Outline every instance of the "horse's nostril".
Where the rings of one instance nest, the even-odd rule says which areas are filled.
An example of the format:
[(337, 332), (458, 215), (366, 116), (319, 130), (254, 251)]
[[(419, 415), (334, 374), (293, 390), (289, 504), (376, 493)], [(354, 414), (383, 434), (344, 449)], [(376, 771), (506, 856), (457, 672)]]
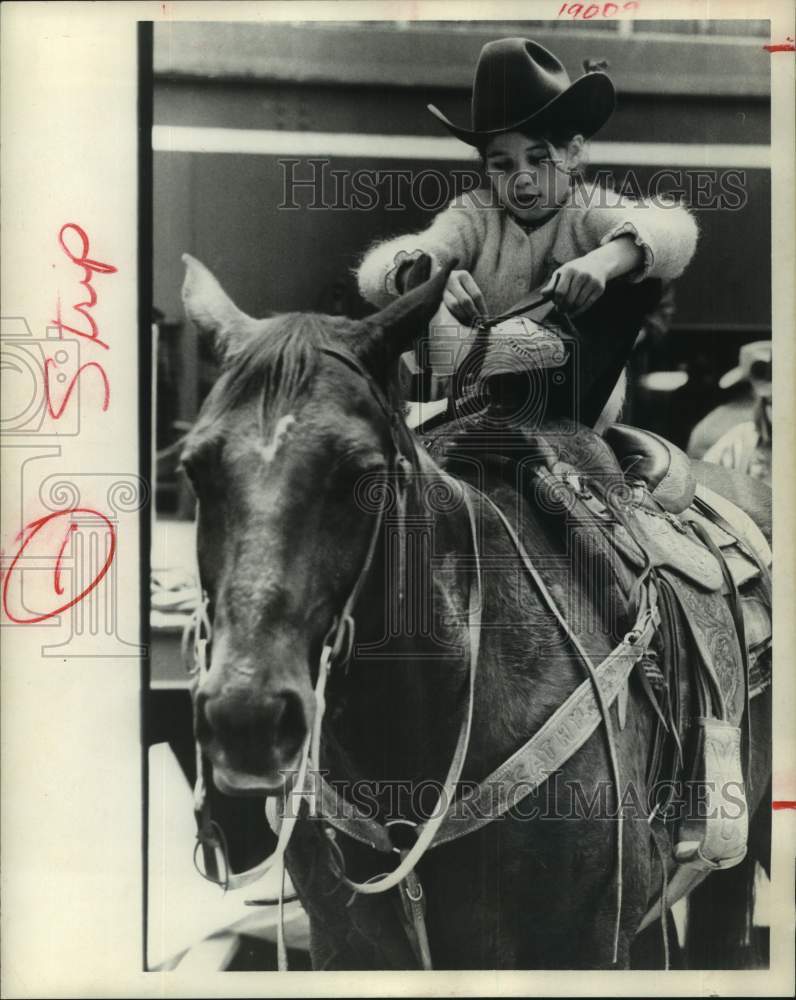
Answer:
[(213, 745), (222, 750), (231, 765), (250, 774), (261, 774), (278, 769), (291, 763), (301, 748), (307, 733), (307, 725), (302, 698), (291, 690), (283, 690), (262, 700), (253, 699), (250, 692), (239, 691), (208, 697), (197, 693), (196, 708), (196, 734), (202, 745)]

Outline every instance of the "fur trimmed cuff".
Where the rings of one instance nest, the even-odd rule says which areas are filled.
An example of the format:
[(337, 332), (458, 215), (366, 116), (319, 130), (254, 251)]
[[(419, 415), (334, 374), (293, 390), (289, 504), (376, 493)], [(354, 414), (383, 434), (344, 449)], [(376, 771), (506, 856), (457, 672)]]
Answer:
[(650, 273), (654, 265), (655, 259), (651, 246), (640, 234), (635, 225), (629, 221), (625, 221), (617, 225), (600, 239), (600, 247), (613, 240), (625, 235), (630, 235), (633, 239), (635, 245), (642, 249), (643, 261), (638, 269), (625, 275), (625, 279), (633, 283), (638, 283), (644, 280)]
[(402, 294), (402, 290), (397, 287), (397, 277), (402, 265), (414, 263), (425, 252), (420, 249), (411, 251), (400, 250), (395, 255), (392, 266), (385, 275), (384, 282), (384, 289), (387, 294), (392, 297), (396, 297)]

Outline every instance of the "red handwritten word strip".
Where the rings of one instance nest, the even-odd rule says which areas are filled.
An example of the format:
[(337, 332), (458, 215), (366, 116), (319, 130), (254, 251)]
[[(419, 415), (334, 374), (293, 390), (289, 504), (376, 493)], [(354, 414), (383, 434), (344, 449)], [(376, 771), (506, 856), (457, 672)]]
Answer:
[[(62, 250), (69, 260), (84, 271), (80, 283), (88, 293), (88, 299), (77, 303), (71, 308), (86, 321), (87, 326), (82, 328), (65, 323), (62, 316), (60, 294), (57, 299), (55, 324), (60, 334), (69, 333), (91, 341), (104, 349), (109, 349), (109, 344), (101, 339), (98, 324), (90, 311), (98, 302), (97, 292), (91, 283), (92, 275), (118, 273), (114, 265), (100, 261), (90, 256), (90, 240), (84, 229), (76, 223), (66, 223), (59, 230), (58, 241)], [(102, 380), (104, 389), (102, 408), (103, 412), (107, 410), (110, 402), (110, 385), (108, 377), (102, 365), (96, 361), (90, 361), (81, 365), (70, 381), (60, 404), (54, 404), (51, 391), (50, 368), (57, 366), (57, 362), (47, 358), (44, 367), (44, 385), (47, 409), (51, 418), (58, 420), (64, 413), (80, 376), (89, 369), (94, 369)], [(64, 382), (65, 376), (59, 375), (56, 380)]]
[(796, 809), (796, 800), (774, 800), (772, 803), (772, 809), (775, 810), (792, 809)]

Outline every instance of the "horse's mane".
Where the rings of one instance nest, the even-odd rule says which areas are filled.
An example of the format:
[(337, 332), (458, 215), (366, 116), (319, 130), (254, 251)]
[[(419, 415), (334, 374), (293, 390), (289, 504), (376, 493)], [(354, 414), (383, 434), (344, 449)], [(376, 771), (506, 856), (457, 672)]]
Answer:
[(354, 323), (351, 319), (311, 313), (292, 313), (278, 314), (267, 321), (261, 334), (250, 338), (236, 354), (219, 382), (215, 401), (218, 415), (258, 395), (262, 397), (264, 416), (289, 408), (307, 390), (317, 368), (319, 348), (329, 345), (340, 336), (353, 331)]

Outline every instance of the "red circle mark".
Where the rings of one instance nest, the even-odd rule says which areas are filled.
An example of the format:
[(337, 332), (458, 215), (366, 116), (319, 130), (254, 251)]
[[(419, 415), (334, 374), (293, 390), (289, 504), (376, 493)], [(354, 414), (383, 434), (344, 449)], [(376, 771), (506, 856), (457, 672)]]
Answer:
[(56, 593), (60, 596), (63, 592), (63, 587), (61, 584), (61, 565), (64, 553), (68, 544), (71, 540), (72, 534), (77, 530), (78, 526), (73, 523), (70, 525), (60, 549), (57, 558), (54, 573), (54, 588)]
[[(21, 534), (23, 538), (22, 543), (5, 575), (2, 591), (2, 603), (6, 614), (11, 621), (17, 624), (36, 624), (58, 615), (75, 605), (96, 588), (108, 571), (115, 556), (116, 548), (116, 534), (111, 521), (102, 513), (93, 509), (76, 507), (52, 513), (26, 525)], [(8, 607), (8, 589), (12, 574), (29, 543), (45, 525), (56, 518), (79, 513), (91, 515), (104, 521), (110, 533), (111, 544), (105, 563), (92, 582), (77, 595), (55, 609), (30, 618), (17, 618)], [(54, 572), (54, 588), (57, 595), (63, 593), (60, 580), (61, 564), (66, 546), (73, 532), (79, 526), (70, 524), (64, 541), (59, 551)]]

